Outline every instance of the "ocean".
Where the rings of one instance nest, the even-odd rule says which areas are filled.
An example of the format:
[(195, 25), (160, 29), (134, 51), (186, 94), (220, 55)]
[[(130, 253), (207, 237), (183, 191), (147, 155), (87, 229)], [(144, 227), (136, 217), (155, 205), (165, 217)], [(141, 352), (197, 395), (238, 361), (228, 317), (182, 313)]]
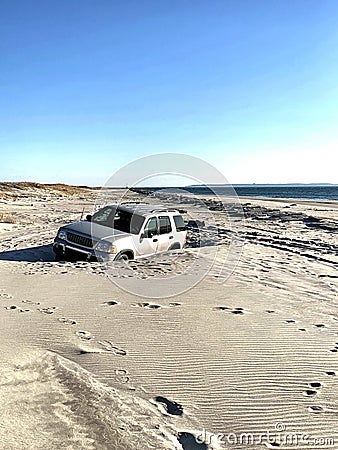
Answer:
[[(180, 189), (196, 194), (225, 195), (233, 195), (233, 188), (239, 197), (252, 197), (275, 198), (302, 199), (329, 200), (331, 201), (338, 200), (338, 185), (291, 185), (253, 184), (249, 185), (240, 184), (236, 185), (211, 185), (207, 186), (199, 185), (188, 186)], [(149, 187), (139, 189), (150, 191), (155, 191), (165, 189), (174, 190), (178, 188)]]
[[(238, 196), (247, 197), (259, 197), (282, 198), (307, 199), (337, 200), (338, 200), (338, 185), (233, 185), (234, 188)], [(217, 194), (217, 190), (222, 191), (223, 187), (211, 187)]]

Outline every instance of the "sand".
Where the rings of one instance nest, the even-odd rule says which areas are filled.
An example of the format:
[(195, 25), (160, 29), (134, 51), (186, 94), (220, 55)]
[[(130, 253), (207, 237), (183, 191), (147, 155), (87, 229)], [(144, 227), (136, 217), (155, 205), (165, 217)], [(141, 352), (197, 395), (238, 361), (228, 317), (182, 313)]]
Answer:
[[(312, 201), (240, 199), (244, 211), (243, 220), (236, 214), (237, 252), (224, 271), (223, 264), (228, 255), (233, 234), (229, 228), (229, 217), (218, 209), (211, 211), (218, 230), (201, 230), (203, 251), (197, 246), (200, 236), (194, 231), (190, 232), (189, 246), (182, 252), (114, 266), (113, 273), (100, 263), (74, 262), (54, 262), (50, 244), (59, 226), (80, 218), (83, 208), (90, 214), (97, 203), (97, 191), (67, 194), (48, 190), (34, 194), (26, 186), (25, 195), (14, 198), (8, 194), (0, 204), (0, 213), (12, 215), (16, 223), (1, 223), (0, 284), (0, 411), (0, 449), (192, 449), (337, 448), (338, 379), (337, 248), (337, 203)], [(167, 279), (191, 266), (210, 269), (201, 282), (191, 289), (172, 297), (148, 298), (129, 293), (119, 287), (120, 280)], [(191, 212), (196, 207), (181, 196), (175, 203)], [(214, 207), (215, 198), (203, 197), (205, 203)], [(173, 203), (176, 198), (167, 195), (166, 201)]]

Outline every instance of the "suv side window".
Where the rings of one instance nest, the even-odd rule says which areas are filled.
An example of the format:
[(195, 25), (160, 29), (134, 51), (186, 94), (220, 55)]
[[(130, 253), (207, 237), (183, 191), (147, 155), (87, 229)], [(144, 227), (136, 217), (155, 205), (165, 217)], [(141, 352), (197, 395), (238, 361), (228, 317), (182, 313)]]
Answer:
[(153, 236), (158, 234), (158, 230), (157, 219), (156, 217), (151, 217), (147, 222), (144, 229), (144, 234), (149, 238)]
[(172, 230), (170, 219), (168, 216), (159, 216), (159, 230), (160, 234), (166, 234), (171, 232)]
[(183, 217), (180, 215), (178, 215), (173, 217), (176, 229), (178, 232), (183, 231), (186, 229)]

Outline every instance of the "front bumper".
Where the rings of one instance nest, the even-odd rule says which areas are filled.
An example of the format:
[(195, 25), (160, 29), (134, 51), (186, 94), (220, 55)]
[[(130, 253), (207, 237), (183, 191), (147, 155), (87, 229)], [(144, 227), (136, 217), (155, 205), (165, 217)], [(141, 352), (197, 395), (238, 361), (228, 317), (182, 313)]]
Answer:
[(83, 257), (88, 261), (112, 261), (116, 255), (98, 251), (89, 248), (85, 248), (56, 237), (53, 244), (53, 250), (55, 254), (62, 255), (66, 255), (67, 251), (76, 254)]

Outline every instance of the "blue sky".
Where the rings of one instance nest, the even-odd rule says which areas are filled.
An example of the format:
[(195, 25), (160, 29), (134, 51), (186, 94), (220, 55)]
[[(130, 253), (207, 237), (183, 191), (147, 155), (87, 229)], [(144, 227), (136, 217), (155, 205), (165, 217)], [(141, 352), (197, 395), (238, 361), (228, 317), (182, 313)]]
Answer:
[(92, 1), (84, 0), (32, 1), (2, 0), (0, 4), (0, 180), (29, 180), (83, 184), (102, 184), (120, 167), (139, 157), (162, 152), (184, 153), (202, 158), (215, 165), (231, 183), (338, 182), (335, 160), (337, 152), (338, 94), (338, 1), (289, 0), (261, 0), (211, 1), (199, 0), (156, 0)]

